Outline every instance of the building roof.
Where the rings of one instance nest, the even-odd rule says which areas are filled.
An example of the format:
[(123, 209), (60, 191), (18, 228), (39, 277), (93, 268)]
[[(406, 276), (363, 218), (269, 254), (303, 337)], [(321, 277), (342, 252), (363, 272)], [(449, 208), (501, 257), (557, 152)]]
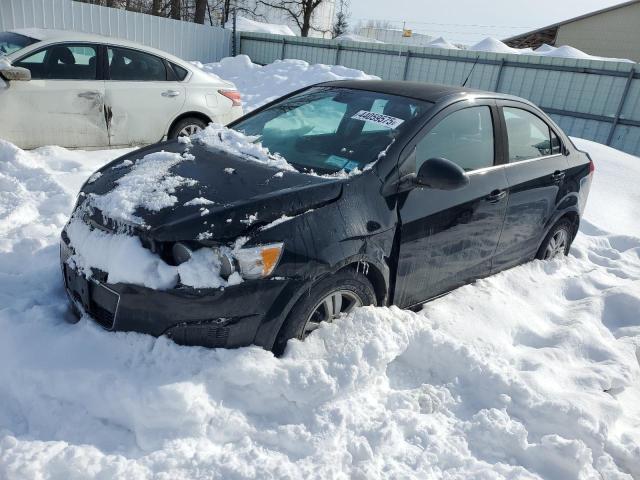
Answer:
[(537, 29), (513, 36), (503, 40), (506, 43), (510, 41), (541, 32), (546, 30), (558, 28), (558, 27), (594, 16), (629, 6), (635, 4), (640, 3), (640, 0), (631, 0), (595, 11), (572, 18), (566, 20), (542, 27)]

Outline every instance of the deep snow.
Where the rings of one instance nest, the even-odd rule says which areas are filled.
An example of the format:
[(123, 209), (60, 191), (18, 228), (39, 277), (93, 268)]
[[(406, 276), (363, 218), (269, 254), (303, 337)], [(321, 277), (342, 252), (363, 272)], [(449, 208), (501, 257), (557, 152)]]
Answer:
[[(295, 34), (289, 26), (282, 24), (275, 24), (257, 21), (238, 15), (236, 19), (236, 30), (242, 32), (253, 32), (284, 35), (287, 36), (295, 36)], [(233, 29), (233, 21), (230, 20), (226, 23), (225, 28), (229, 29)]]
[(1, 213), (0, 263), (0, 479), (171, 478), (443, 478), (631, 478), (627, 474), (640, 475), (640, 370), (635, 350), (640, 344), (640, 236), (633, 218), (611, 218), (612, 208), (601, 208), (598, 199), (634, 201), (617, 174), (624, 171), (630, 186), (640, 175), (638, 159), (586, 141), (576, 141), (593, 154), (597, 167), (586, 217), (569, 259), (528, 264), (461, 288), (414, 313), (391, 308), (364, 308), (337, 323), (317, 330), (306, 343), (292, 342), (282, 360), (256, 347), (230, 351), (180, 347), (167, 340), (130, 333), (107, 333), (87, 319), (71, 325), (58, 265), (57, 235), (72, 207), (75, 192), (95, 167), (122, 152), (73, 152), (51, 147), (28, 152), (0, 142), (0, 182), (4, 205), (14, 205)]
[(245, 55), (240, 55), (236, 57), (227, 57), (218, 62), (203, 65), (199, 62), (192, 62), (207, 72), (234, 83), (242, 95), (243, 107), (246, 111), (252, 110), (287, 93), (314, 83), (337, 80), (350, 79), (364, 80), (369, 79), (378, 79), (378, 77), (366, 74), (361, 71), (345, 67), (319, 64), (312, 65), (302, 60), (280, 60), (264, 66), (252, 63), (249, 57)]
[[(575, 143), (593, 154), (596, 172), (586, 213), (569, 258), (546, 263), (534, 262), (469, 285), (429, 304), (418, 314), (391, 308), (365, 308), (317, 331), (305, 342), (292, 341), (281, 360), (256, 347), (227, 351), (184, 347), (135, 333), (107, 333), (86, 319), (71, 325), (58, 264), (58, 235), (72, 208), (78, 189), (96, 168), (125, 151), (72, 152), (53, 146), (26, 152), (0, 140), (0, 480), (122, 478), (148, 479), (253, 478), (482, 478), (607, 479), (640, 478), (640, 318), (640, 229), (635, 209), (639, 201), (640, 159), (578, 138)], [(341, 67), (311, 66), (302, 62), (279, 62), (269, 67), (254, 67), (240, 59), (211, 69), (235, 71), (252, 94), (250, 107), (321, 76), (332, 76)], [(255, 84), (243, 76), (252, 71)]]

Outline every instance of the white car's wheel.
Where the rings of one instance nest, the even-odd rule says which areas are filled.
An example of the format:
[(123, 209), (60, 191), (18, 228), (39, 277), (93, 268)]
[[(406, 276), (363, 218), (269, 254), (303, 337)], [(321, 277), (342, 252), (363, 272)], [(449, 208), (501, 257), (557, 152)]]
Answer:
[(206, 123), (202, 120), (198, 118), (194, 117), (188, 117), (181, 120), (174, 125), (169, 132), (168, 139), (172, 140), (182, 136), (190, 136), (200, 131), (206, 127)]

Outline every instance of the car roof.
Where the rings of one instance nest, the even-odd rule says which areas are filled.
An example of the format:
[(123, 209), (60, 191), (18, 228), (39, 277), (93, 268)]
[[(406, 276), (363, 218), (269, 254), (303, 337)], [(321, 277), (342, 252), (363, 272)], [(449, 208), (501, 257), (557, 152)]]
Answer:
[(124, 39), (105, 36), (101, 35), (75, 31), (50, 29), (31, 28), (13, 29), (7, 31), (29, 37), (42, 42), (55, 42), (59, 41), (68, 42), (85, 42), (102, 43), (144, 50), (180, 64), (187, 64), (189, 63), (165, 51), (160, 50), (135, 42)]
[(337, 87), (364, 90), (413, 98), (434, 103), (437, 103), (445, 98), (456, 97), (470, 96), (501, 99), (514, 100), (530, 104), (527, 100), (517, 97), (505, 94), (480, 90), (474, 88), (446, 85), (407, 81), (360, 80), (342, 80), (321, 83), (322, 86)]

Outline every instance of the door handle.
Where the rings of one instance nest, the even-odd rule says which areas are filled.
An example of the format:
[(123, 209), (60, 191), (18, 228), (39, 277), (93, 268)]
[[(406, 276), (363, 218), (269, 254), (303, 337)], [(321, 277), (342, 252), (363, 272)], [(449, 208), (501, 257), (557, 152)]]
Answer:
[(497, 203), (506, 197), (507, 193), (503, 190), (495, 190), (485, 197), (485, 200), (491, 203)]
[(565, 176), (565, 172), (560, 171), (556, 171), (551, 175), (551, 179), (555, 182), (559, 182), (563, 180)]
[(100, 92), (94, 91), (86, 91), (78, 94), (78, 97), (91, 100), (96, 98), (100, 96)]
[(162, 92), (162, 94), (161, 95), (165, 97), (175, 97), (180, 95), (180, 92), (175, 90), (169, 90)]

